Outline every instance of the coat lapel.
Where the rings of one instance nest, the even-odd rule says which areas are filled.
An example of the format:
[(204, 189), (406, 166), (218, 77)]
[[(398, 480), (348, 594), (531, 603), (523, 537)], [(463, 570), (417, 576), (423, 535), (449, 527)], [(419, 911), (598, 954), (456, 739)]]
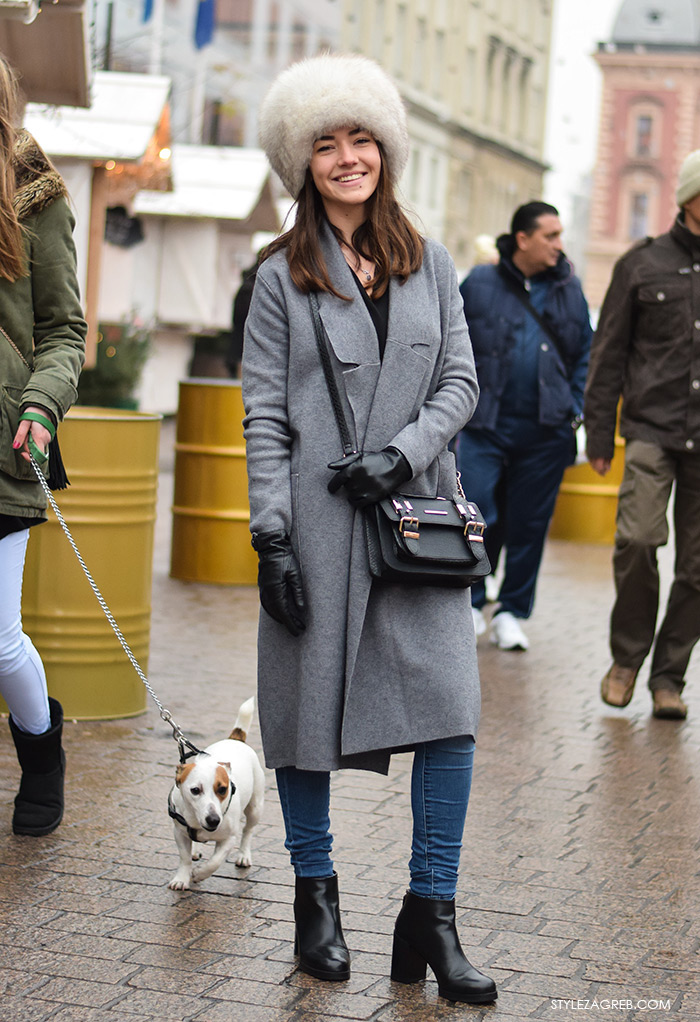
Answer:
[(321, 242), (330, 278), (340, 293), (351, 296), (353, 301), (345, 301), (327, 293), (319, 293), (319, 309), (325, 332), (338, 362), (337, 371), (338, 382), (347, 399), (346, 408), (352, 415), (358, 446), (361, 450), (364, 443), (366, 427), (380, 371), (379, 347), (376, 332), (370, 316), (359, 294), (350, 269), (332, 232), (324, 225)]
[(437, 300), (428, 293), (427, 274), (422, 270), (411, 275), (403, 286), (393, 277), (390, 282), (389, 321), (387, 343), (377, 385), (373, 395), (365, 437), (365, 450), (372, 451), (382, 449), (417, 413), (417, 405), (425, 396), (426, 375), (434, 367), (441, 338), (439, 307)]

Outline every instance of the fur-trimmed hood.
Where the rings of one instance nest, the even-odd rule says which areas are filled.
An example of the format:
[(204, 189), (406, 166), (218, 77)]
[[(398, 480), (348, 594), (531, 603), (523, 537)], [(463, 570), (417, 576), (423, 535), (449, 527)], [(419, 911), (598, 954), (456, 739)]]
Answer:
[(297, 62), (280, 74), (265, 97), (260, 113), (259, 139), (271, 165), (293, 197), (297, 198), (304, 184), (305, 174), (311, 158), (314, 141), (325, 133), (345, 127), (360, 127), (371, 133), (383, 148), (387, 171), (392, 182), (397, 182), (408, 160), (409, 145), (405, 109), (396, 85), (377, 63), (360, 55), (324, 54)]
[(47, 156), (30, 133), (21, 128), (17, 133), (12, 155), (15, 172), (16, 187), (13, 205), (20, 221), (41, 211), (58, 198), (68, 194), (64, 181)]

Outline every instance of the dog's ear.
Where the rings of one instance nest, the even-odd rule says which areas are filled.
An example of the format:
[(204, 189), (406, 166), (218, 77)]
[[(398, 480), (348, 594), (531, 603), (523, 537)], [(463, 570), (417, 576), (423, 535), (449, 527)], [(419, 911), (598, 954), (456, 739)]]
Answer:
[(180, 763), (176, 768), (175, 775), (175, 781), (178, 786), (182, 784), (190, 773), (194, 766), (194, 763), (184, 764)]

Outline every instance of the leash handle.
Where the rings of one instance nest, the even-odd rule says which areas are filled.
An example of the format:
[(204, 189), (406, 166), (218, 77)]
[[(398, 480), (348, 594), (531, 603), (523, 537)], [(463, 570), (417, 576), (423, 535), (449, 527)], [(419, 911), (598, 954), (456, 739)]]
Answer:
[[(185, 761), (183, 757), (187, 755), (194, 755), (200, 751), (187, 739), (179, 726), (174, 720), (171, 713), (161, 703), (126, 640), (82, 557), (55, 499), (33, 454), (30, 458), (32, 466), (53, 511), (74, 552), (100, 606), (123, 649), (139, 677), (159, 709), (161, 719), (172, 727), (173, 737), (177, 742), (180, 750), (181, 762)], [(191, 751), (185, 755), (183, 750), (186, 745)]]

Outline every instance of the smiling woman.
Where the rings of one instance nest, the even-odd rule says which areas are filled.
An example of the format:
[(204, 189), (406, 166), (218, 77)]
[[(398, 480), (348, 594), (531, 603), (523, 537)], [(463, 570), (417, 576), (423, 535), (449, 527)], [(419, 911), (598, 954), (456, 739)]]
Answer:
[[(407, 984), (423, 979), (427, 962), (437, 975), (442, 997), (481, 1004), (496, 999), (496, 984), (466, 962), (455, 926), (455, 895), (479, 710), (478, 672), (467, 590), (380, 584), (371, 576), (362, 510), (407, 484), (411, 494), (435, 497), (439, 487), (457, 494), (456, 465), (447, 445), (475, 408), (478, 389), (454, 266), (445, 248), (418, 235), (396, 200), (395, 186), (409, 156), (406, 117), (396, 86), (376, 64), (362, 57), (324, 55), (291, 67), (276, 80), (261, 109), (261, 141), (271, 163), (298, 202), (294, 227), (269, 247), (260, 266), (246, 326), (242, 374), (253, 545), (259, 556), (258, 704), (266, 763), (275, 769), (295, 880), (294, 916), (300, 969), (324, 980), (347, 980), (351, 962), (341, 924), (329, 818), (330, 772), (343, 766), (386, 772), (393, 750), (415, 750), (412, 787), (414, 826), (409, 889), (395, 927), (392, 978)], [(339, 400), (351, 422), (353, 456), (337, 461), (342, 446), (315, 337), (311, 295), (316, 302)]]

